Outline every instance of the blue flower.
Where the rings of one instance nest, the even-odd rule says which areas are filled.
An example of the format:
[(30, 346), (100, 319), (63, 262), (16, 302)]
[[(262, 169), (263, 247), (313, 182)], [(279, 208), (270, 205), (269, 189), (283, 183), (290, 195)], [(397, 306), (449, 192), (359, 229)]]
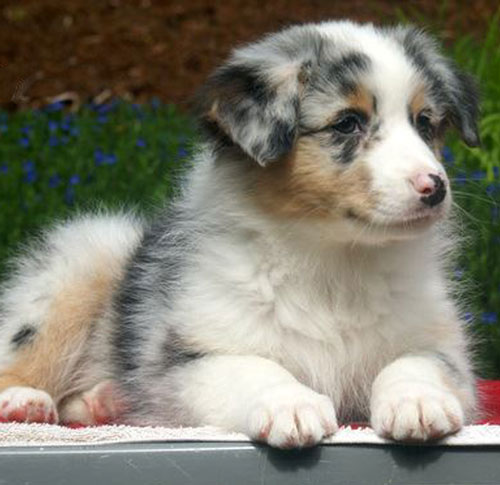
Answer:
[(115, 109), (119, 102), (117, 99), (114, 99), (109, 102), (98, 105), (95, 107), (95, 111), (100, 114), (103, 115), (107, 114), (111, 112)]
[(80, 183), (80, 176), (76, 174), (75, 174), (70, 177), (69, 182), (70, 185), (76, 185)]
[(27, 136), (31, 133), (32, 129), (32, 126), (28, 125), (26, 125), (21, 128), (22, 135), (23, 134)]
[(461, 268), (456, 268), (454, 271), (454, 275), (455, 279), (460, 280), (463, 278), (464, 274), (464, 270)]
[(97, 166), (102, 165), (105, 159), (105, 155), (101, 149), (99, 148), (98, 148), (94, 150), (94, 155), (95, 165)]
[(106, 155), (104, 162), (104, 164), (108, 165), (112, 165), (116, 163), (117, 162), (117, 158), (116, 155), (111, 153), (111, 154)]
[(177, 154), (179, 158), (183, 158), (187, 156), (188, 154), (187, 150), (183, 147), (180, 147), (178, 150)]
[(450, 148), (446, 146), (444, 148), (443, 146), (442, 152), (443, 160), (447, 163), (451, 165), (455, 161), (454, 156)]
[(0, 166), (0, 174), (4, 174), (8, 173), (9, 168), (7, 164), (3, 164), (1, 165)]
[(477, 181), (482, 180), (486, 178), (486, 172), (478, 170), (471, 173), (471, 179)]
[(8, 126), (5, 124), (1, 124), (0, 127), (0, 133), (4, 133), (8, 131)]
[(26, 183), (30, 184), (34, 182), (37, 178), (37, 174), (35, 170), (29, 170), (31, 171), (27, 171), (23, 179)]
[(45, 109), (48, 112), (54, 112), (59, 111), (63, 109), (64, 105), (62, 102), (58, 101), (59, 102), (52, 103), (46, 106)]
[(488, 325), (496, 324), (497, 322), (497, 314), (494, 312), (483, 312), (481, 316), (481, 322)]
[(50, 188), (54, 188), (60, 185), (60, 184), (62, 180), (60, 176), (61, 175), (55, 174), (49, 178), (48, 184)]
[(94, 156), (95, 164), (96, 166), (105, 165), (112, 165), (116, 163), (117, 161), (117, 157), (115, 154), (111, 153), (107, 154), (102, 151), (102, 149), (98, 148), (94, 151)]
[(494, 185), (496, 184), (488, 184), (488, 185), (485, 190), (487, 195), (489, 196), (493, 196), (497, 189), (498, 188)]
[(99, 114), (97, 118), (97, 121), (102, 124), (104, 124), (108, 122), (108, 118), (106, 114)]
[(59, 145), (60, 144), (59, 139), (55, 136), (50, 136), (48, 142), (49, 146), (54, 147)]
[(23, 147), (27, 148), (30, 144), (30, 142), (29, 138), (25, 137), (23, 137), (19, 139), (19, 144)]
[(142, 138), (138, 138), (136, 142), (136, 146), (142, 148), (146, 147), (146, 141)]
[(35, 166), (33, 161), (31, 160), (25, 160), (27, 161), (23, 162), (23, 170), (26, 172), (34, 171), (35, 170)]
[(473, 313), (469, 312), (465, 312), (467, 313), (464, 313), (463, 318), (465, 322), (470, 324), (471, 323), (475, 320)]
[(460, 172), (458, 174), (457, 172), (455, 179), (454, 177), (454, 181), (459, 185), (462, 185), (466, 183), (467, 179), (467, 174), (464, 172)]
[(58, 123), (56, 121), (50, 120), (48, 123), (48, 127), (50, 132), (54, 132), (57, 131), (58, 127)]

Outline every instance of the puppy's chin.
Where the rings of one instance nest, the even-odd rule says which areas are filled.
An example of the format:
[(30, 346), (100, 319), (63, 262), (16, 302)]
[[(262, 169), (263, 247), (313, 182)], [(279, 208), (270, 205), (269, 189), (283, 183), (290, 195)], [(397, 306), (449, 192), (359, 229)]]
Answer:
[[(345, 241), (353, 244), (376, 245), (385, 245), (393, 242), (410, 240), (415, 239), (425, 234), (447, 215), (447, 210), (445, 208), (435, 211), (431, 211), (419, 214), (410, 214), (405, 217), (384, 218), (372, 217), (357, 218), (350, 214), (344, 219), (342, 226), (343, 237)], [(337, 221), (334, 225), (340, 226), (341, 226)]]

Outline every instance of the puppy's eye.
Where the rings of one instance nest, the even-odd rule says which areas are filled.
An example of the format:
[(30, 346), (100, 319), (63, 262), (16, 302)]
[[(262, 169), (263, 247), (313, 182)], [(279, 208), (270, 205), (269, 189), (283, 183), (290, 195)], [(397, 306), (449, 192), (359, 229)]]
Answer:
[(417, 115), (415, 122), (415, 125), (418, 131), (424, 138), (428, 138), (433, 136), (434, 130), (434, 125), (432, 121), (429, 113), (425, 112), (422, 112)]
[(342, 134), (356, 134), (361, 132), (363, 127), (364, 121), (359, 114), (351, 112), (342, 115), (331, 127), (334, 130)]

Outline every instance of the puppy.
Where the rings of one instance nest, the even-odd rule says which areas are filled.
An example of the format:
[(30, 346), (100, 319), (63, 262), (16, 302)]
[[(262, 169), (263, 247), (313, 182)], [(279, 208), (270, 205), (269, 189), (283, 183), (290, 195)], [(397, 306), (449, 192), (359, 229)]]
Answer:
[(446, 128), (455, 127), (469, 146), (477, 146), (478, 102), (474, 82), (440, 54), (431, 38), (409, 27), (381, 28), (347, 22), (327, 22), (293, 27), (234, 51), (229, 60), (211, 76), (198, 97), (197, 110), (204, 137), (178, 195), (151, 223), (128, 214), (86, 216), (54, 227), (32, 250), (18, 259), (1, 297), (0, 412), (4, 420), (96, 423), (108, 421), (144, 425), (186, 426), (215, 425), (282, 448), (311, 446), (335, 432), (340, 421), (368, 420), (379, 435), (397, 440), (432, 440), (457, 431), (475, 415), (474, 377), (468, 356), (468, 342), (447, 282), (446, 260), (453, 238), (446, 223), (451, 203), (450, 185), (439, 157)]

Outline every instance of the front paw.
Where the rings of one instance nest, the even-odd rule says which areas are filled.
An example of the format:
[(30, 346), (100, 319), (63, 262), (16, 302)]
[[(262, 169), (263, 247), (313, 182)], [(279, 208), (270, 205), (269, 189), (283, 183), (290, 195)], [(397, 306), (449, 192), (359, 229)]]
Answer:
[(377, 394), (372, 396), (371, 411), (371, 425), (378, 435), (400, 441), (424, 441), (438, 439), (457, 431), (464, 425), (464, 413), (461, 405), (456, 397), (445, 389), (426, 383), (403, 383), (394, 384), (387, 388), (378, 390)]
[(327, 396), (319, 394), (300, 384), (288, 384), (274, 387), (262, 394), (251, 406), (247, 422), (248, 426), (247, 433), (253, 439), (266, 442), (270, 445), (279, 448), (299, 448), (312, 446), (320, 442), (323, 438), (331, 435), (338, 429), (335, 412), (331, 401)]

